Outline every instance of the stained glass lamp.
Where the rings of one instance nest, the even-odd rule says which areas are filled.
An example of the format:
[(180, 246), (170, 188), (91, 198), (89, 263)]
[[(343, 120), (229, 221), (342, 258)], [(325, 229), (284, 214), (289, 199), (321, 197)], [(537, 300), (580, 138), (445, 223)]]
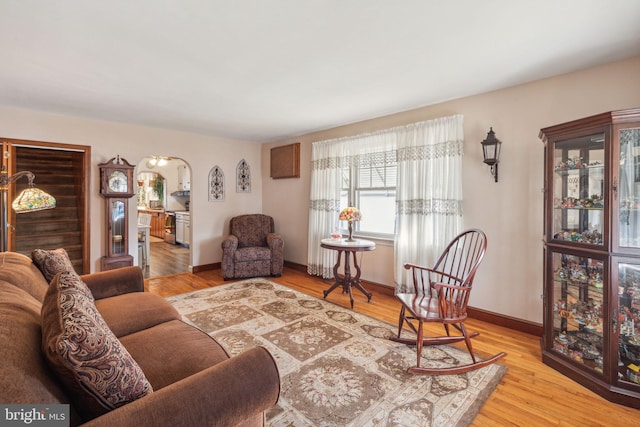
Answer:
[(5, 252), (8, 247), (7, 240), (8, 196), (8, 186), (25, 175), (29, 181), (29, 187), (22, 191), (12, 203), (12, 207), (16, 213), (24, 213), (54, 208), (56, 204), (55, 198), (34, 186), (35, 175), (31, 172), (27, 171), (21, 171), (9, 177), (5, 166), (2, 166), (0, 173), (0, 229), (1, 236), (0, 243), (0, 251)]
[(17, 214), (54, 208), (56, 206), (56, 202), (55, 198), (42, 190), (34, 187), (29, 187), (21, 192), (13, 202), (12, 207)]

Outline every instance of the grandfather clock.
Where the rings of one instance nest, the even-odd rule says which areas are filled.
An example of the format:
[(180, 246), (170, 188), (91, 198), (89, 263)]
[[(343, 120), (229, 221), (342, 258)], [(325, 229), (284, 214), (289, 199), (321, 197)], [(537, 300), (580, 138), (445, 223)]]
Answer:
[(104, 271), (133, 265), (133, 257), (128, 254), (128, 200), (135, 195), (133, 184), (133, 172), (135, 167), (119, 156), (99, 165), (100, 175), (100, 193), (106, 202), (106, 254), (101, 260), (101, 270)]

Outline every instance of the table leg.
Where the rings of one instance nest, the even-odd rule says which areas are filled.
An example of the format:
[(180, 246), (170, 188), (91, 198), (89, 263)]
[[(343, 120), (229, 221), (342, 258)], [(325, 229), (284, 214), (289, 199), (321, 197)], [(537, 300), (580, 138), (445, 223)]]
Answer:
[(338, 250), (337, 261), (333, 268), (333, 272), (335, 280), (334, 284), (328, 289), (324, 291), (323, 292), (324, 297), (326, 300), (327, 295), (331, 292), (336, 288), (344, 283), (340, 278), (338, 271), (340, 264), (340, 259), (343, 251)]
[[(365, 289), (362, 285), (360, 281), (361, 270), (357, 262), (357, 256), (356, 252), (353, 252), (354, 264), (354, 265), (356, 269), (356, 275), (353, 282), (353, 285), (363, 293), (368, 298), (368, 302), (372, 301), (371, 300), (372, 294)], [(352, 309), (353, 307), (353, 302), (352, 304)]]
[[(344, 273), (345, 271), (343, 282), (343, 293), (348, 293), (350, 301), (351, 306), (352, 310), (354, 305), (354, 300), (352, 292), (352, 280), (350, 268), (350, 257), (349, 259), (350, 252), (345, 252), (345, 268)], [(355, 252), (354, 255), (355, 258)]]

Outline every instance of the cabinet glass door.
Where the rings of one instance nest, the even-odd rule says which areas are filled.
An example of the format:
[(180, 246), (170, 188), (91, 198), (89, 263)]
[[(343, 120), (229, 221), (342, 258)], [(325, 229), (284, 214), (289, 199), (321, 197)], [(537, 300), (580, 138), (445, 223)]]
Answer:
[(553, 212), (553, 239), (596, 245), (603, 245), (605, 199), (604, 195), (605, 169), (604, 163), (605, 157), (604, 145), (605, 135), (601, 133), (582, 138), (556, 143), (554, 147)]
[(640, 264), (618, 263), (618, 299), (619, 303), (617, 312), (618, 338), (618, 378), (624, 381), (640, 384), (640, 321), (639, 317), (640, 313)]
[(602, 374), (603, 370), (603, 290), (604, 264), (602, 260), (556, 252), (552, 254), (553, 278), (553, 333), (553, 351), (557, 352)]
[(640, 248), (640, 129), (623, 129), (619, 131), (620, 149), (619, 198), (619, 218), (620, 224), (619, 243), (619, 247)]

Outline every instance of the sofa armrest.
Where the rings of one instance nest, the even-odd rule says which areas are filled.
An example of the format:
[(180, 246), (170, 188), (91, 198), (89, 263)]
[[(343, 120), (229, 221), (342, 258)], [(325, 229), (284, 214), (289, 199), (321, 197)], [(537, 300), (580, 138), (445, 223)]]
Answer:
[(133, 292), (144, 292), (144, 280), (141, 269), (136, 266), (131, 266), (122, 268), (89, 274), (81, 276), (82, 280), (87, 284), (95, 299), (100, 299)]
[(234, 426), (255, 415), (265, 411), (277, 403), (280, 391), (280, 380), (276, 364), (270, 353), (262, 347), (257, 347), (161, 389), (88, 422), (83, 426), (133, 426), (138, 427), (211, 426)]

